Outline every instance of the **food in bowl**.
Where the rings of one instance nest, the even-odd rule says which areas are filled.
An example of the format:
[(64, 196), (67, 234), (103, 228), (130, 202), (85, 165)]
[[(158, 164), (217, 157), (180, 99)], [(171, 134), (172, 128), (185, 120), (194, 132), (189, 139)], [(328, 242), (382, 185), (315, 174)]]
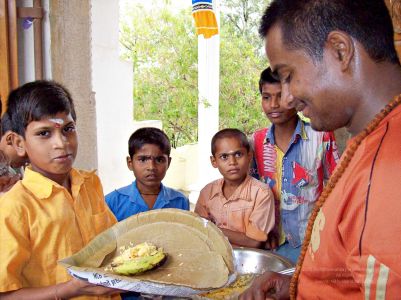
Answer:
[(250, 286), (252, 282), (256, 275), (257, 274), (244, 274), (237, 276), (236, 280), (228, 286), (223, 288), (218, 289), (207, 293), (200, 294), (199, 297), (204, 298), (216, 300), (223, 300), (236, 298)]
[(158, 248), (153, 244), (148, 242), (144, 242), (135, 246), (132, 245), (128, 247), (122, 247), (120, 255), (114, 258), (110, 265), (104, 270), (108, 271), (110, 270), (115, 273), (121, 275), (125, 275), (127, 276), (140, 274), (146, 271), (154, 269), (163, 264), (167, 257), (167, 253), (164, 253), (163, 248)]

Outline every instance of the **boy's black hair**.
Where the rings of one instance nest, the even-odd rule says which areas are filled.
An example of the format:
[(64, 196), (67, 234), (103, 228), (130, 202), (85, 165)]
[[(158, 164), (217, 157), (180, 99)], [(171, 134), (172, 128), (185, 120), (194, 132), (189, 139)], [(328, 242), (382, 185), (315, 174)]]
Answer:
[(53, 81), (41, 80), (26, 83), (26, 84), (12, 91), (9, 95), (7, 105), (8, 105), (7, 112), (11, 121), (13, 131), (22, 136), (25, 137), (25, 130), (30, 122), (34, 121), (38, 121), (45, 117), (53, 116), (61, 112), (70, 113), (74, 121), (76, 121), (76, 114), (72, 98), (67, 89), (60, 84)]
[(241, 144), (242, 147), (245, 147), (248, 152), (250, 151), (250, 145), (249, 141), (247, 137), (243, 132), (238, 129), (231, 128), (227, 128), (217, 132), (213, 137), (211, 141), (211, 152), (213, 156), (215, 155), (216, 151), (216, 144), (218, 140), (226, 138), (235, 138), (239, 140)]
[(12, 132), (12, 125), (11, 121), (7, 112), (6, 112), (2, 115), (1, 120), (1, 137), (3, 137), (6, 132), (11, 130)]
[(145, 127), (137, 130), (131, 135), (128, 142), (128, 146), (129, 156), (132, 158), (136, 151), (140, 150), (145, 144), (150, 144), (157, 145), (164, 154), (170, 156), (171, 148), (170, 142), (168, 136), (161, 130), (157, 128), (151, 127)]
[(265, 83), (272, 84), (281, 84), (279, 80), (274, 77), (272, 71), (270, 67), (267, 68), (261, 72), (260, 78), (259, 81), (259, 89), (261, 95), (262, 93), (262, 88)]
[(395, 64), (400, 64), (394, 44), (394, 35), (391, 17), (383, 0), (274, 0), (265, 11), (262, 17), (259, 29), (259, 33), (262, 38), (265, 38), (270, 29), (275, 25), (279, 25), (282, 31), (283, 41), (284, 45), (290, 50), (302, 49), (315, 61), (320, 61), (323, 54), (323, 50), (328, 34), (332, 31), (337, 30), (345, 32), (362, 44), (369, 55), (375, 62), (381, 62), (386, 61)]

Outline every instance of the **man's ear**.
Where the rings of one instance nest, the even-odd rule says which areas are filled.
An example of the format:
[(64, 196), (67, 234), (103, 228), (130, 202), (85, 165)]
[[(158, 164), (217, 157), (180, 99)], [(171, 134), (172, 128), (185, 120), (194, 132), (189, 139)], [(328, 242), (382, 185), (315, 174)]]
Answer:
[(326, 50), (330, 51), (330, 52), (341, 65), (341, 71), (346, 71), (350, 66), (351, 62), (354, 57), (355, 51), (355, 45), (353, 40), (351, 36), (344, 32), (340, 31), (333, 31), (328, 34), (326, 45)]
[(133, 167), (132, 163), (133, 164), (132, 160), (130, 156), (127, 156), (126, 158), (127, 166), (131, 172), (132, 170), (133, 172)]
[(171, 163), (172, 159), (169, 155), (168, 160), (168, 167), (167, 167), (168, 169)]
[(210, 160), (213, 167), (216, 168), (217, 168), (217, 163), (215, 158), (212, 154), (212, 156), (210, 156)]
[(18, 156), (22, 157), (26, 157), (25, 140), (22, 136), (14, 132), (12, 132), (11, 135), (11, 141), (12, 145), (16, 151)]

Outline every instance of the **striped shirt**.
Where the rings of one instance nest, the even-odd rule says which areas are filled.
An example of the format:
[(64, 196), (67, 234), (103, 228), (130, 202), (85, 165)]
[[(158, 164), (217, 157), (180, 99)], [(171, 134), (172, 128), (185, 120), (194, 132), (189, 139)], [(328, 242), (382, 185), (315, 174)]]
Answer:
[(288, 148), (284, 154), (275, 144), (274, 126), (256, 131), (253, 136), (255, 159), (255, 168), (252, 168), (252, 175), (268, 184), (273, 191), (276, 201), (276, 207), (280, 207), (280, 211), (276, 213), (276, 219), (281, 221), (276, 226), (281, 231), (280, 244), (287, 240), (293, 248), (301, 246), (310, 213), (323, 188), (324, 180), (328, 179), (334, 169), (339, 158), (333, 132), (315, 132), (308, 123), (299, 119)]

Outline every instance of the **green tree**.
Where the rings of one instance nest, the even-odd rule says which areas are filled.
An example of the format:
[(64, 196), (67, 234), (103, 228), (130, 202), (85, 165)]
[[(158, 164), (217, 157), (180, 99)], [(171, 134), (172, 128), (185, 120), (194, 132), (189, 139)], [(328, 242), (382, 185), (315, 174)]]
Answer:
[(261, 40), (258, 35), (258, 29), (260, 18), (263, 12), (266, 7), (270, 2), (270, 0), (223, 0), (221, 4), (223, 13), (222, 12), (222, 17), (225, 22), (226, 26), (230, 26), (236, 34), (246, 38), (250, 44), (254, 46), (256, 50), (261, 44)]
[(132, 60), (134, 67), (134, 116), (135, 120), (158, 119), (162, 121), (164, 129), (170, 138), (174, 147), (193, 142), (197, 140), (197, 59), (196, 37), (193, 28), (190, 10), (182, 10), (176, 15), (169, 9), (170, 5), (167, 1), (164, 6), (157, 10), (149, 11), (142, 6), (135, 6), (128, 14), (130, 19), (121, 24), (121, 42), (126, 50), (124, 55)]
[[(164, 129), (170, 138), (174, 147), (197, 141), (197, 102), (198, 98), (197, 81), (197, 39), (190, 8), (174, 13), (169, 1), (165, 1), (164, 6), (151, 10), (139, 5), (133, 6), (127, 11), (120, 25), (121, 31), (120, 41), (124, 48), (123, 55), (132, 60), (134, 67), (134, 116), (135, 120), (158, 119), (162, 121)], [(235, 7), (237, 1), (247, 2), (259, 5), (257, 0), (226, 0), (225, 5), (222, 9), (221, 16), (220, 85), (220, 128), (233, 127), (238, 128), (249, 134), (256, 129), (266, 125), (266, 119), (261, 109), (258, 88), (258, 78), (261, 71), (267, 65), (261, 41), (257, 36), (257, 24), (255, 20), (259, 19), (255, 12), (251, 12), (245, 23), (237, 21), (246, 13), (241, 13), (237, 16), (231, 14), (229, 7)], [(245, 24), (242, 31), (240, 24)]]

